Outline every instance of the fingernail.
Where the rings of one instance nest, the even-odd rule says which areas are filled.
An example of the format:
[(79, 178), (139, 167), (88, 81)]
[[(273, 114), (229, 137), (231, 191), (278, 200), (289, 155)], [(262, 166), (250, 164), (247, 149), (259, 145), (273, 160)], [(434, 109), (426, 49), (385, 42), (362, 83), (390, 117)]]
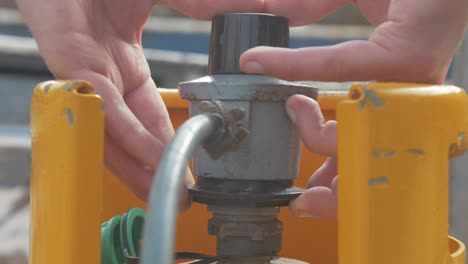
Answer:
[(318, 217), (314, 215), (309, 212), (303, 210), (299, 210), (297, 211), (296, 211), (295, 215), (300, 218), (318, 218)]
[(293, 200), (290, 204), (289, 206), (291, 213), (297, 217), (304, 218), (318, 218), (318, 216), (313, 214), (310, 212), (301, 208), (299, 203), (300, 203), (299, 201), (295, 200)]
[(262, 65), (257, 62), (253, 61), (249, 61), (251, 62), (248, 62), (244, 65), (243, 70), (248, 73), (261, 74), (265, 73), (264, 72), (264, 69)]
[(296, 114), (293, 108), (287, 103), (286, 106), (286, 110), (289, 116), (289, 117), (293, 123), (296, 123)]

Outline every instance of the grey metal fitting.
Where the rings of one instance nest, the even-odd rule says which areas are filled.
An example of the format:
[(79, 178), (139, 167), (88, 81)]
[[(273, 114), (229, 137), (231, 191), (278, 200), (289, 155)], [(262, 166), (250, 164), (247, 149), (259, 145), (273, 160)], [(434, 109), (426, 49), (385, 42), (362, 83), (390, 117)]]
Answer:
[(209, 68), (209, 76), (179, 84), (180, 96), (190, 101), (190, 116), (208, 113), (214, 113), (221, 116), (224, 123), (221, 132), (211, 138), (209, 143), (196, 149), (193, 158), (193, 169), (198, 181), (189, 188), (192, 201), (208, 204), (213, 215), (208, 224), (209, 234), (217, 236), (217, 264), (233, 264), (242, 263), (253, 264), (284, 263), (277, 257), (281, 247), (283, 226), (277, 217), (279, 206), (285, 206), (304, 191), (294, 187), (293, 180), (297, 177), (300, 159), (301, 142), (296, 128), (287, 115), (285, 103), (290, 96), (300, 94), (316, 100), (319, 89), (262, 75), (248, 75), (241, 72), (238, 59), (245, 50), (261, 45), (281, 47), (287, 47), (289, 40), (289, 26), (286, 18), (263, 14), (227, 14), (213, 18)]
[(292, 82), (277, 79), (269, 76), (244, 74), (240, 69), (239, 60), (242, 53), (251, 48), (258, 46), (289, 47), (289, 27), (287, 18), (268, 14), (248, 13), (236, 13), (215, 16), (212, 21), (212, 31), (210, 45), (209, 68), (209, 76), (179, 84), (179, 92), (184, 99), (190, 100), (190, 116), (207, 112), (221, 114), (225, 122), (226, 132), (220, 134), (220, 138), (212, 141), (212, 145), (206, 145), (196, 151), (193, 161), (193, 168), (198, 182), (189, 188), (193, 201), (213, 205), (222, 205), (234, 207), (268, 207), (285, 206), (292, 199), (298, 196), (303, 190), (294, 187), (293, 182), (298, 173), (301, 142), (295, 127), (289, 119), (284, 104), (289, 96), (300, 94), (316, 99), (318, 94), (318, 89)]
[(270, 77), (257, 75), (222, 74), (203, 77), (193, 81), (179, 83), (179, 90), (182, 98), (190, 100), (190, 115), (193, 116), (205, 112), (204, 101), (215, 100), (227, 108), (238, 108), (244, 110), (243, 122), (250, 133), (236, 150), (226, 153), (218, 160), (212, 159), (205, 149), (199, 148), (194, 155), (194, 174), (206, 178), (238, 180), (292, 180), (297, 177), (300, 151), (300, 140), (295, 127), (289, 119), (284, 104), (287, 98), (295, 94), (302, 94), (316, 99), (318, 90), (307, 86), (285, 81)]
[(249, 132), (246, 126), (242, 121), (246, 112), (241, 108), (226, 108), (221, 102), (214, 100), (209, 101), (202, 101), (199, 105), (201, 111), (220, 115), (220, 119), (223, 123), (217, 132), (216, 138), (212, 138), (204, 144), (204, 148), (211, 158), (215, 160), (222, 156), (226, 152), (234, 150), (239, 146), (242, 141), (249, 133)]
[[(190, 187), (192, 198), (195, 202), (238, 207), (265, 207), (286, 206), (290, 200), (298, 196), (303, 190), (293, 187), (293, 180), (297, 177), (300, 158), (301, 142), (295, 126), (289, 118), (285, 109), (285, 102), (291, 95), (300, 94), (316, 99), (319, 90), (308, 86), (260, 75), (228, 74), (216, 74), (191, 81), (179, 83), (179, 91), (182, 97), (190, 101), (190, 115), (194, 116), (202, 113), (211, 112), (221, 113), (225, 120), (235, 119), (234, 123), (230, 125), (231, 131), (223, 137), (229, 139), (213, 145), (209, 148), (198, 148), (195, 153), (193, 161), (193, 170), (198, 179), (196, 184)], [(232, 146), (228, 150), (225, 146)]]
[(277, 216), (279, 208), (234, 208), (214, 206), (208, 208), (214, 213), (208, 224), (208, 233), (217, 237), (217, 255), (221, 260), (230, 259), (262, 258), (270, 260), (276, 257), (281, 248), (281, 244), (283, 227)]

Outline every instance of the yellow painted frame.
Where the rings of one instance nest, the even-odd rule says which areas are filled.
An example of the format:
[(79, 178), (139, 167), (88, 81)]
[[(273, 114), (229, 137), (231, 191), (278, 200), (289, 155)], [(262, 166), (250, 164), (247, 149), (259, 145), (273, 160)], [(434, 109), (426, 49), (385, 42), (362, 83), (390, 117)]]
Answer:
[[(145, 207), (144, 203), (131, 194), (122, 184), (103, 168), (103, 151), (104, 117), (101, 100), (94, 92), (90, 84), (78, 81), (52, 81), (39, 84), (34, 91), (31, 108), (32, 164), (31, 195), (31, 235), (30, 264), (100, 263), (100, 224), (115, 215), (120, 214), (132, 207)], [(383, 243), (381, 239), (371, 236), (363, 230), (360, 223), (365, 222), (369, 212), (377, 212), (378, 218), (376, 225), (384, 225), (390, 215), (384, 210), (380, 211), (366, 205), (365, 199), (383, 199), (390, 207), (403, 199), (392, 200), (394, 193), (388, 192), (385, 197), (360, 185), (369, 176), (357, 173), (348, 155), (365, 160), (370, 164), (377, 164), (369, 151), (369, 143), (375, 144), (379, 134), (369, 127), (388, 129), (379, 119), (382, 112), (371, 107), (363, 109), (359, 106), (372, 100), (369, 94), (377, 94), (387, 103), (384, 108), (390, 116), (399, 106), (413, 113), (413, 118), (426, 113), (417, 110), (420, 104), (411, 105), (411, 100), (390, 102), (396, 98), (419, 98), (421, 103), (427, 101), (423, 94), (411, 94), (401, 97), (403, 84), (374, 84), (370, 86), (356, 86), (351, 90), (350, 99), (346, 93), (322, 93), (318, 99), (326, 119), (335, 119), (335, 110), (338, 105), (340, 126), (339, 134), (340, 186), (348, 186), (340, 188), (339, 205), (340, 211), (351, 217), (352, 221), (340, 218), (339, 263), (397, 263), (387, 261), (383, 258), (388, 252), (369, 252), (361, 247), (370, 243)], [(282, 255), (315, 263), (338, 263), (338, 239), (336, 222), (292, 217), (286, 208), (279, 215), (285, 226)], [(194, 204), (188, 212), (181, 215), (178, 225), (177, 249), (211, 254), (215, 252), (215, 239), (206, 234), (206, 227), (209, 216), (205, 206)], [(432, 145), (455, 143), (461, 130), (466, 132), (466, 95), (454, 89), (446, 95), (434, 96), (434, 102), (444, 102), (449, 107), (437, 116), (443, 122), (442, 116), (454, 117), (457, 125), (440, 135), (436, 134), (431, 136), (446, 136), (448, 140)], [(421, 242), (417, 233), (401, 239), (411, 239), (411, 250), (416, 250), (415, 256), (437, 254), (446, 256), (443, 262), (423, 262), (464, 264), (465, 249), (463, 244), (454, 239), (430, 252), (418, 248)], [(188, 118), (188, 103), (180, 98), (176, 90), (160, 90), (175, 128)], [(300, 186), (305, 186), (309, 175), (318, 168), (324, 159), (304, 150), (299, 177), (296, 183)], [(424, 217), (423, 221), (443, 225), (436, 231), (447, 241), (447, 228), (442, 216), (432, 220), (426, 214), (413, 217)], [(376, 135), (370, 141), (353, 126), (354, 120), (359, 120)], [(442, 213), (446, 215), (448, 204), (444, 199), (440, 203)], [(354, 144), (362, 144), (362, 154), (356, 156)], [(428, 190), (436, 186), (433, 181), (422, 194), (427, 198)], [(383, 244), (391, 253), (396, 244)], [(446, 163), (436, 165), (443, 173)], [(356, 140), (350, 141), (348, 132), (342, 131), (350, 131)], [(425, 132), (430, 126), (422, 126), (418, 131)], [(415, 201), (416, 205), (425, 204), (425, 199)], [(443, 184), (444, 178), (442, 174), (438, 183)], [(464, 145), (455, 144), (460, 151)], [(395, 166), (406, 168), (397, 162)], [(453, 131), (457, 131), (454, 139)]]
[[(462, 89), (452, 86), (433, 86), (421, 84), (381, 83), (356, 84), (350, 88), (350, 98), (339, 104), (337, 110), (337, 117), (340, 129), (338, 133), (338, 172), (340, 177), (339, 206), (339, 258), (347, 260), (339, 263), (372, 264), (408, 264), (419, 263), (430, 264), (453, 263), (465, 263), (464, 246), (455, 240), (446, 241), (449, 231), (448, 216), (449, 200), (449, 157), (461, 155), (467, 147), (464, 139), (468, 129), (468, 98)], [(456, 244), (460, 245), (456, 248), (462, 251), (451, 252)]]

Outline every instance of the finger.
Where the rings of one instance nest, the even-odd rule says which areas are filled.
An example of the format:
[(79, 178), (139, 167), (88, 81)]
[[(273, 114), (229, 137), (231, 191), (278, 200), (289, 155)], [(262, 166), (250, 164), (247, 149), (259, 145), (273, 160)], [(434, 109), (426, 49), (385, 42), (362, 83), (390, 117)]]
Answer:
[(292, 26), (296, 26), (309, 24), (320, 21), (335, 10), (341, 7), (350, 2), (350, 0), (330, 0), (326, 1), (320, 0), (265, 0), (265, 12), (283, 16), (288, 17)]
[[(145, 167), (140, 165), (140, 163), (132, 158), (116, 144), (114, 140), (107, 136), (104, 143), (105, 161), (105, 165), (112, 173), (116, 177), (143, 201), (147, 201), (151, 189), (154, 171)], [(180, 210), (186, 210), (190, 204), (189, 196), (187, 188), (184, 187), (180, 199)]]
[(332, 186), (332, 181), (335, 177), (337, 174), (337, 159), (334, 157), (329, 157), (325, 162), (312, 176), (309, 180), (307, 184), (308, 188), (319, 186), (327, 187), (331, 188)]
[(166, 144), (169, 142), (173, 135), (174, 131), (170, 121), (169, 115), (164, 103), (154, 82), (150, 77), (142, 86), (132, 90), (123, 96), (127, 105), (147, 130), (155, 137), (159, 139)]
[(336, 142), (337, 140), (337, 130), (335, 121), (330, 121), (324, 122), (324, 118), (319, 106), (316, 101), (308, 97), (300, 95), (294, 95), (287, 100), (286, 105), (286, 109), (291, 120), (295, 123), (303, 142), (308, 149), (313, 152), (318, 154), (335, 157), (336, 156), (337, 146)]
[[(174, 133), (170, 118), (164, 103), (159, 93), (153, 80), (150, 77), (142, 86), (129, 92), (125, 96), (125, 100), (128, 106), (142, 124), (151, 134), (165, 145), (167, 145), (171, 139)], [(153, 153), (154, 163), (148, 164), (154, 169), (159, 162), (163, 154), (163, 150), (162, 152)], [(186, 175), (186, 185), (195, 182), (189, 169)]]
[(106, 167), (124, 184), (141, 199), (145, 201), (147, 200), (152, 180), (151, 170), (145, 169), (139, 162), (132, 158), (124, 151), (120, 148), (112, 138), (106, 135), (104, 143), (104, 159)]
[(168, 6), (177, 10), (180, 12), (190, 16), (197, 19), (211, 19), (213, 15), (226, 13), (247, 12), (262, 12), (264, 4), (264, 0), (234, 0), (236, 1), (228, 0), (155, 0), (154, 3), (160, 5)]
[(116, 88), (107, 77), (93, 72), (88, 72), (72, 76), (73, 79), (82, 79), (90, 81), (104, 101), (104, 105), (106, 126), (106, 133), (119, 145), (122, 150), (129, 154), (143, 165), (147, 165), (154, 166), (155, 162), (155, 153), (159, 153), (163, 151), (165, 146), (162, 142), (153, 137), (150, 132), (146, 129), (130, 110), (127, 106)]
[(369, 0), (355, 0), (356, 4), (359, 8), (361, 12), (361, 13), (372, 25), (377, 26), (383, 23), (387, 20), (389, 7), (390, 5), (391, 0), (367, 1)]
[(327, 219), (335, 219), (337, 215), (337, 200), (334, 191), (329, 188), (320, 186), (318, 187), (314, 187), (307, 190), (301, 195), (290, 203), (289, 207), (292, 214), (299, 217), (307, 217)]
[(419, 58), (424, 60), (423, 55), (399, 49), (398, 46), (392, 46), (392, 51), (382, 45), (372, 41), (349, 41), (340, 44), (324, 47), (313, 47), (297, 49), (291, 49), (267, 47), (256, 47), (245, 52), (240, 59), (241, 68), (245, 73), (270, 75), (281, 79), (298, 81), (303, 80), (328, 81), (338, 82), (351, 81), (399, 81), (412, 82), (435, 81), (424, 79), (432, 76), (428, 75), (434, 65), (421, 65), (421, 67), (407, 67)]
[[(131, 90), (131, 91), (124, 95), (125, 102), (131, 111), (137, 118), (141, 122), (144, 127), (153, 137), (161, 142), (162, 146), (166, 146), (172, 137), (174, 132), (167, 110), (154, 82), (150, 77), (142, 86), (141, 86)], [(159, 161), (163, 153), (163, 147), (158, 152), (152, 153), (153, 162), (150, 165), (153, 169)]]

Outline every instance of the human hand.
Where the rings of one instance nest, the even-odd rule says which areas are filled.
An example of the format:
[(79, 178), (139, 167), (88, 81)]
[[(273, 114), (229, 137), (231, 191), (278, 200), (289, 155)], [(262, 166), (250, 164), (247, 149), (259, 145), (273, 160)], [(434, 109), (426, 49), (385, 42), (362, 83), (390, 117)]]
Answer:
[[(288, 80), (341, 81), (390, 81), (436, 83), (442, 83), (445, 79), (451, 61), (462, 40), (468, 24), (468, 1), (464, 0), (355, 0), (364, 15), (377, 28), (367, 41), (350, 41), (328, 47), (315, 47), (295, 49), (260, 47), (249, 50), (243, 54), (240, 61), (241, 67), (245, 72), (269, 75)], [(309, 98), (297, 95), (290, 98), (285, 105), (292, 121), (294, 120), (305, 145), (313, 152), (329, 157), (319, 170), (314, 173), (308, 184), (309, 189), (290, 204), (291, 212), (296, 215), (323, 218), (336, 218), (337, 198), (336, 121), (330, 121), (325, 123), (318, 104)], [(292, 25), (296, 26), (317, 22), (336, 9), (352, 1), (349, 0), (318, 1), (306, 0), (284, 1), (280, 0), (265, 0), (265, 11), (289, 17)]]
[[(106, 114), (105, 125), (105, 164), (108, 169), (142, 199), (146, 199), (150, 189), (153, 174), (167, 143), (172, 138), (173, 130), (167, 111), (151, 77), (150, 69), (144, 56), (141, 41), (142, 28), (149, 16), (153, 5), (167, 5), (193, 17), (201, 19), (208, 19), (217, 12), (251, 11), (255, 12), (262, 8), (262, 1), (243, 0), (239, 1), (191, 0), (156, 1), (144, 0), (135, 1), (123, 0), (77, 0), (73, 1), (53, 0), (17, 0), (18, 5), (38, 44), (40, 52), (54, 76), (58, 79), (77, 79), (89, 81), (105, 102), (104, 109)], [(187, 181), (193, 181), (191, 175), (187, 175)], [(183, 194), (188, 205), (187, 191)]]
[(329, 157), (324, 164), (315, 172), (309, 180), (307, 186), (308, 189), (301, 195), (290, 203), (290, 209), (293, 214), (300, 217), (312, 217), (317, 218), (332, 219), (336, 218), (337, 208), (337, 127), (336, 121), (332, 120), (326, 122), (317, 102), (311, 98), (301, 95), (294, 95), (287, 100), (286, 105), (286, 109), (291, 120), (297, 126), (298, 132), (304, 144), (311, 152)]
[(355, 3), (360, 9), (362, 13), (376, 28), (368, 40), (364, 41), (358, 40), (345, 42), (334, 46), (293, 49), (258, 47), (245, 52), (240, 59), (241, 68), (248, 73), (256, 73), (269, 75), (288, 80), (343, 81), (389, 81), (439, 83), (444, 81), (453, 56), (460, 45), (468, 25), (468, 1), (464, 0), (334, 0), (327, 1), (307, 0), (284, 1), (280, 0), (265, 0), (264, 11), (288, 17), (292, 26), (299, 26), (317, 22), (338, 8), (349, 3)]

